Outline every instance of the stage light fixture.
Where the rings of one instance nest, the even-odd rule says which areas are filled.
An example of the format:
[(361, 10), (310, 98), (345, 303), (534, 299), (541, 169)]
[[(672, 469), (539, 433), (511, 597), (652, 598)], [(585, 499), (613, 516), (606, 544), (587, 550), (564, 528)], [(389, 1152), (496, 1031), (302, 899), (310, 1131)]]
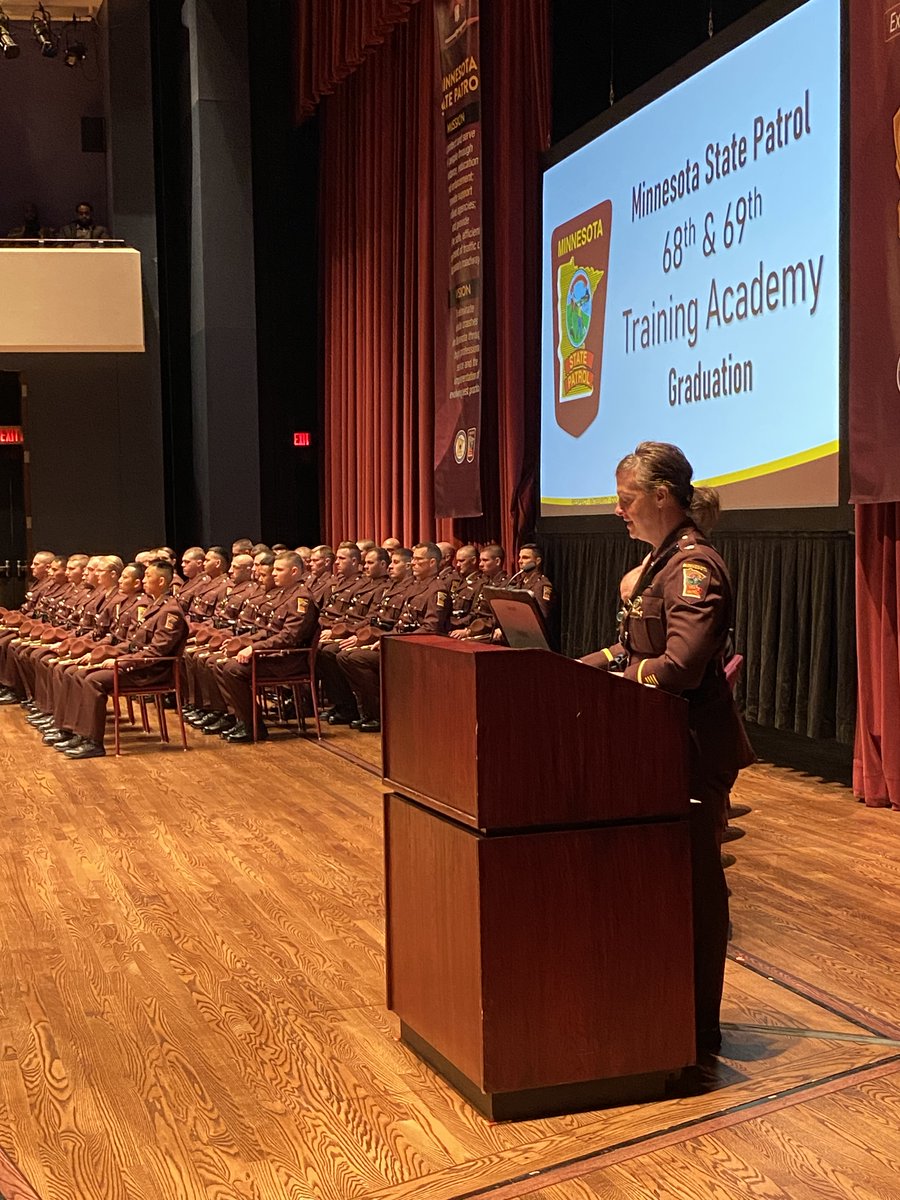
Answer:
[(65, 36), (64, 62), (66, 66), (74, 68), (81, 64), (87, 56), (87, 47), (78, 37), (78, 18), (74, 13), (71, 25), (66, 27)]
[(44, 7), (42, 3), (32, 13), (32, 26), (33, 34), (40, 47), (40, 52), (43, 57), (52, 58), (57, 56), (59, 48), (59, 39), (53, 30), (51, 14)]
[(13, 37), (9, 27), (9, 17), (0, 6), (0, 51), (5, 59), (13, 59), (18, 57), (20, 53), (20, 49)]

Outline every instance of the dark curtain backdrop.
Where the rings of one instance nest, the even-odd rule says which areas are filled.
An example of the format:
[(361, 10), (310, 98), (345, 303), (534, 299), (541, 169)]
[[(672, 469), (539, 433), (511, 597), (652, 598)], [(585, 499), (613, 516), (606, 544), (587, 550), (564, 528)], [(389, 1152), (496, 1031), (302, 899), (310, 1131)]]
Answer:
[[(853, 740), (856, 694), (856, 668), (854, 630), (854, 547), (849, 533), (770, 534), (720, 533), (713, 538), (729, 567), (735, 586), (735, 646), (745, 656), (745, 669), (735, 694), (748, 721), (817, 738), (835, 738), (848, 745)], [(543, 534), (547, 572), (557, 586), (560, 597), (561, 650), (576, 657), (613, 641), (619, 600), (618, 583), (625, 572), (640, 561), (643, 549), (621, 534)]]
[(500, 540), (513, 547), (520, 531), (532, 527), (538, 435), (539, 346), (531, 331), (539, 328), (539, 271), (540, 152), (549, 145), (548, 0), (513, 5), (487, 4), (482, 30), (485, 160), (485, 288), (482, 518), (435, 522), (432, 480), (434, 399), (432, 321), (432, 159), (435, 75), (432, 54), (432, 9), (425, 0), (322, 106), (320, 221), (325, 453), (324, 526), (327, 537), (395, 535), (407, 543), (426, 537)]
[(854, 791), (870, 806), (900, 808), (900, 646), (898, 642), (898, 623), (900, 619), (900, 554), (897, 549), (900, 536), (900, 504), (894, 503), (856, 505), (857, 558), (856, 586), (857, 608), (857, 635), (860, 666), (858, 723), (854, 755)]

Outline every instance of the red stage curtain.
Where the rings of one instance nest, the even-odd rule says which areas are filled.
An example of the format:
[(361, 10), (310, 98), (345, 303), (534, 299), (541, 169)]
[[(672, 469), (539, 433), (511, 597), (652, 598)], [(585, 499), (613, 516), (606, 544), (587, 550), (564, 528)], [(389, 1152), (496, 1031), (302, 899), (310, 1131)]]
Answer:
[(897, 641), (900, 622), (900, 562), (898, 558), (898, 540), (900, 536), (900, 504), (894, 503), (856, 505), (857, 568), (856, 573), (858, 674), (859, 690), (856, 741), (854, 759), (854, 791), (870, 806), (900, 808), (900, 646)]
[(322, 106), (321, 173), (321, 295), (325, 432), (324, 527), (330, 537), (416, 538), (433, 527), (432, 465), (432, 426), (427, 402), (433, 396), (433, 359), (430, 315), (432, 299), (431, 108), (432, 89), (430, 4), (424, 6)]
[(295, 34), (297, 79), (296, 100), (296, 117), (299, 122), (312, 114), (321, 98), (330, 93), (362, 63), (373, 48), (382, 44), (396, 24), (407, 19), (410, 10), (419, 0), (295, 0)]
[(433, 449), (432, 230), (434, 65), (431, 4), (422, 3), (379, 50), (322, 105), (321, 212), (325, 456), (324, 527), (330, 537), (395, 535), (408, 544), (423, 537), (501, 539), (510, 548), (533, 521), (539, 402), (540, 151), (549, 144), (548, 0), (532, 0), (514, 5), (487, 3), (482, 32), (485, 150), (485, 297), (483, 431), (483, 518), (435, 523), (432, 480)]

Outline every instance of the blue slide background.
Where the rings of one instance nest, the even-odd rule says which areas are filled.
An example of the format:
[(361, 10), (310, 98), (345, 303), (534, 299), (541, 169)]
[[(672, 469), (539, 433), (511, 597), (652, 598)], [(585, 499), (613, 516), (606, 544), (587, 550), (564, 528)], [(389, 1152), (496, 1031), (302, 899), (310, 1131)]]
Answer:
[[(616, 463), (642, 439), (680, 444), (691, 460), (698, 480), (740, 472), (838, 439), (839, 414), (840, 0), (812, 0), (551, 168), (544, 176), (541, 495), (546, 499), (612, 496)], [(599, 415), (582, 436), (574, 438), (557, 426), (554, 410), (553, 308), (556, 288), (550, 237), (557, 226), (609, 197), (614, 202)], [(721, 289), (756, 276), (761, 259), (766, 272), (825, 255), (817, 313), (811, 317), (808, 302), (722, 327), (705, 329), (710, 280), (714, 275)], [(694, 349), (682, 339), (626, 355), (623, 310), (631, 308), (636, 316), (667, 304), (671, 295), (675, 301), (698, 299), (700, 332)], [(672, 366), (681, 374), (719, 365), (730, 352), (735, 362), (753, 359), (753, 392), (671, 407), (667, 375)], [(632, 187), (645, 180), (649, 186), (683, 167), (687, 157), (700, 163), (700, 189), (632, 223)], [(754, 116), (767, 120), (802, 103), (808, 87), (812, 133), (754, 161), (752, 137)], [(733, 132), (748, 138), (748, 165), (725, 178), (705, 183), (707, 143), (730, 142)], [(762, 194), (763, 214), (746, 225), (742, 245), (725, 250), (722, 240), (726, 205), (756, 188)], [(666, 233), (690, 218), (697, 227), (697, 243), (686, 250), (682, 269), (664, 274), (662, 263)], [(707, 259), (702, 249), (706, 212), (714, 213), (718, 251)]]

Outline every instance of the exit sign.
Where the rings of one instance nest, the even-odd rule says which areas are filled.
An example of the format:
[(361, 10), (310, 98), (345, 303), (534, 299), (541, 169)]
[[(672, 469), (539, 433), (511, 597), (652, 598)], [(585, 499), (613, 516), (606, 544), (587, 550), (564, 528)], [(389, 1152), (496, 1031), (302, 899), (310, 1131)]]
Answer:
[(19, 445), (24, 443), (23, 429), (18, 426), (0, 426), (0, 445)]
[(293, 445), (296, 447), (309, 447), (311, 444), (311, 434), (308, 432), (294, 432), (293, 437)]

